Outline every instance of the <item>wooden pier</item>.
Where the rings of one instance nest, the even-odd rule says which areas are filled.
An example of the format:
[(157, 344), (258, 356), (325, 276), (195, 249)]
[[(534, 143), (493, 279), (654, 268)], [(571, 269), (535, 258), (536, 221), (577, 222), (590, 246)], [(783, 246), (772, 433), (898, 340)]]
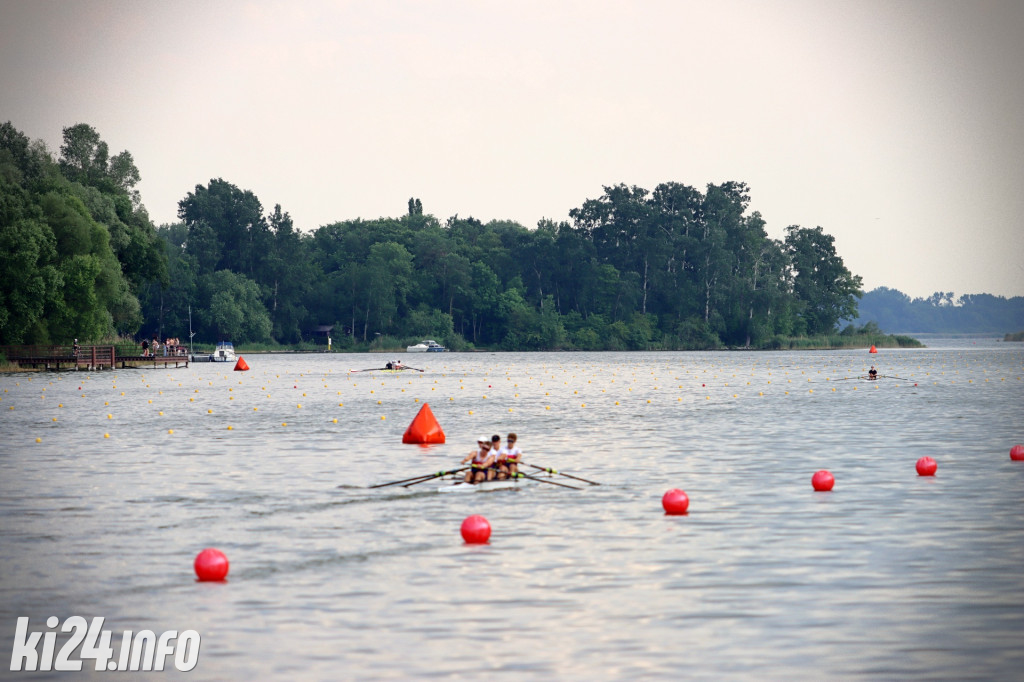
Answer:
[(8, 361), (24, 368), (51, 370), (93, 370), (141, 367), (188, 367), (189, 359), (188, 355), (154, 355), (148, 356), (119, 354), (116, 346), (15, 346), (0, 346), (0, 351)]

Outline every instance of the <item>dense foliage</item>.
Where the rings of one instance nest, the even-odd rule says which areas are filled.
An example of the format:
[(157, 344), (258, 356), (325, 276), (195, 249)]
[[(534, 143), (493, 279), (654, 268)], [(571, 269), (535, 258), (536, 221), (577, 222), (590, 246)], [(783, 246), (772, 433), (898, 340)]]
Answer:
[(897, 290), (881, 287), (864, 295), (859, 307), (861, 319), (876, 322), (880, 327), (890, 330), (914, 333), (1003, 333), (1024, 328), (1024, 297), (1007, 298), (988, 294), (970, 294), (955, 298), (953, 292), (937, 292), (927, 298), (911, 298)]
[(168, 283), (161, 244), (135, 189), (140, 177), (130, 154), (126, 151), (111, 157), (107, 146), (92, 127), (80, 124), (65, 129), (58, 163), (41, 143), (31, 141), (8, 122), (0, 126), (0, 333), (0, 343), (70, 343), (74, 338), (95, 339), (136, 332), (144, 322), (137, 294), (144, 282)]
[(310, 338), (317, 325), (333, 325), (334, 346), (342, 348), (434, 338), (456, 349), (469, 346), (511, 349), (601, 349), (785, 347), (784, 339), (832, 333), (840, 320), (856, 317), (861, 280), (849, 272), (822, 228), (787, 227), (784, 240), (769, 239), (760, 213), (748, 211), (748, 187), (741, 182), (712, 183), (703, 191), (677, 183), (660, 184), (652, 191), (628, 185), (605, 186), (603, 194), (570, 211), (567, 223), (542, 220), (534, 230), (514, 222), (452, 217), (442, 224), (413, 197), (402, 217), (336, 222), (302, 234), (279, 204), (266, 212), (257, 196), (218, 178), (197, 186), (178, 203), (180, 223), (153, 228), (133, 189), (140, 177), (127, 151), (109, 159), (107, 147), (90, 126), (67, 128), (59, 162), (6, 123), (0, 142), (1, 220), (4, 270), (20, 274), (6, 278), (0, 291), (0, 338), (5, 342), (92, 339), (114, 332), (187, 338), (190, 324), (199, 340), (294, 344)]

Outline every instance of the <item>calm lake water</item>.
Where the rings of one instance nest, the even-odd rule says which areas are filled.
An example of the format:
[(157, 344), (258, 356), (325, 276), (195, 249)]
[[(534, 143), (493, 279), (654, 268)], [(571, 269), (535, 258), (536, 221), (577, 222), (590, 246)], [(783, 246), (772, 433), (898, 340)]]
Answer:
[[(1010, 446), (1024, 441), (1024, 347), (992, 341), (932, 341), (928, 349), (820, 352), (442, 354), (401, 357), (426, 372), (349, 374), (349, 369), (383, 366), (383, 355), (245, 355), (250, 372), (209, 364), (182, 369), (0, 375), (0, 676), (8, 679), (17, 616), (30, 616), (33, 631), (44, 631), (46, 617), (103, 616), (117, 655), (123, 630), (196, 630), (203, 638), (197, 668), (167, 675), (194, 679), (399, 680), (868, 679), (1022, 679), (1024, 653), (1024, 463), (1009, 460)], [(430, 482), (407, 489), (366, 486), (454, 467), (480, 434), (518, 432), (526, 460), (602, 482), (578, 491), (540, 483), (512, 491), (440, 496)], [(447, 434), (447, 445), (402, 446), (401, 434), (426, 401)], [(191, 566), (196, 553), (212, 545), (232, 561), (227, 583), (198, 583)], [(494, 530), (488, 546), (464, 545), (458, 527), (469, 514), (484, 514)], [(691, 502), (688, 516), (664, 516), (660, 496), (671, 487), (686, 490)], [(836, 476), (832, 493), (814, 493), (810, 476), (823, 467)], [(938, 460), (936, 477), (917, 477), (914, 462), (926, 454)], [(873, 362), (887, 378), (873, 383), (857, 379)], [(104, 678), (88, 660), (80, 677)], [(30, 679), (60, 678), (57, 673), (21, 673)]]

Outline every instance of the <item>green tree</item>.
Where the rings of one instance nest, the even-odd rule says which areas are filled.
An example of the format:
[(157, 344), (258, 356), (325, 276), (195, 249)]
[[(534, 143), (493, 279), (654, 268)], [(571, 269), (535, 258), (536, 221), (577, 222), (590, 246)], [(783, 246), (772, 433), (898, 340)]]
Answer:
[(59, 280), (53, 264), (56, 260), (55, 240), (51, 231), (41, 220), (37, 210), (33, 210), (26, 192), (8, 180), (9, 174), (0, 160), (0, 271), (3, 275), (0, 279), (0, 343), (15, 344), (42, 340), (40, 332), (45, 329), (43, 316), (46, 300), (55, 293)]
[(207, 338), (214, 337), (239, 343), (269, 341), (272, 327), (270, 317), (262, 303), (260, 290), (257, 284), (243, 275), (226, 270), (220, 270), (200, 278), (199, 293), (201, 304), (197, 313), (201, 323), (205, 324)]
[(384, 242), (370, 246), (370, 253), (363, 271), (363, 293), (366, 302), (363, 329), (363, 340), (366, 341), (372, 315), (375, 331), (385, 334), (394, 330), (399, 309), (405, 305), (405, 297), (409, 289), (413, 257), (405, 247), (395, 242)]
[(218, 257), (211, 266), (212, 255), (201, 260), (201, 272), (206, 275), (213, 269), (227, 269), (242, 274), (263, 284), (261, 266), (270, 248), (271, 234), (259, 200), (251, 191), (245, 191), (219, 178), (210, 181), (207, 187), (199, 185), (179, 203), (178, 216), (189, 228), (188, 250), (192, 253), (207, 250)]
[(785, 246), (792, 263), (794, 293), (798, 301), (799, 318), (809, 335), (830, 333), (840, 319), (852, 319), (857, 317), (857, 299), (863, 295), (861, 288), (862, 278), (854, 275), (847, 269), (835, 250), (833, 236), (825, 234), (821, 226), (811, 229), (793, 225), (786, 228)]

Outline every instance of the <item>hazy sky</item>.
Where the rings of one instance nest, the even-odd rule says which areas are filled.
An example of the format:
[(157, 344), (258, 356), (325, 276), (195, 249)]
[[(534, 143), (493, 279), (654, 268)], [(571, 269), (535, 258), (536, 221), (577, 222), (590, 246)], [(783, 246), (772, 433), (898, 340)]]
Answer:
[(823, 226), (851, 271), (864, 277), (865, 290), (888, 285), (915, 297), (943, 291), (1024, 296), (1024, 2), (924, 0), (656, 1), (563, 0), (523, 1), (226, 1), (208, 2), (0, 0), (0, 118), (58, 152), (63, 128), (83, 121), (95, 127), (114, 153), (128, 149), (142, 174), (142, 199), (156, 224), (175, 221), (178, 200), (216, 176), (255, 193), (268, 211), (278, 202), (304, 231), (339, 220), (402, 215), (413, 195), (442, 222), (452, 215), (515, 220), (531, 228), (543, 217), (560, 220), (607, 185), (625, 183), (650, 189), (671, 180), (699, 187), (730, 180), (745, 181), (772, 237), (781, 238), (787, 225)]

